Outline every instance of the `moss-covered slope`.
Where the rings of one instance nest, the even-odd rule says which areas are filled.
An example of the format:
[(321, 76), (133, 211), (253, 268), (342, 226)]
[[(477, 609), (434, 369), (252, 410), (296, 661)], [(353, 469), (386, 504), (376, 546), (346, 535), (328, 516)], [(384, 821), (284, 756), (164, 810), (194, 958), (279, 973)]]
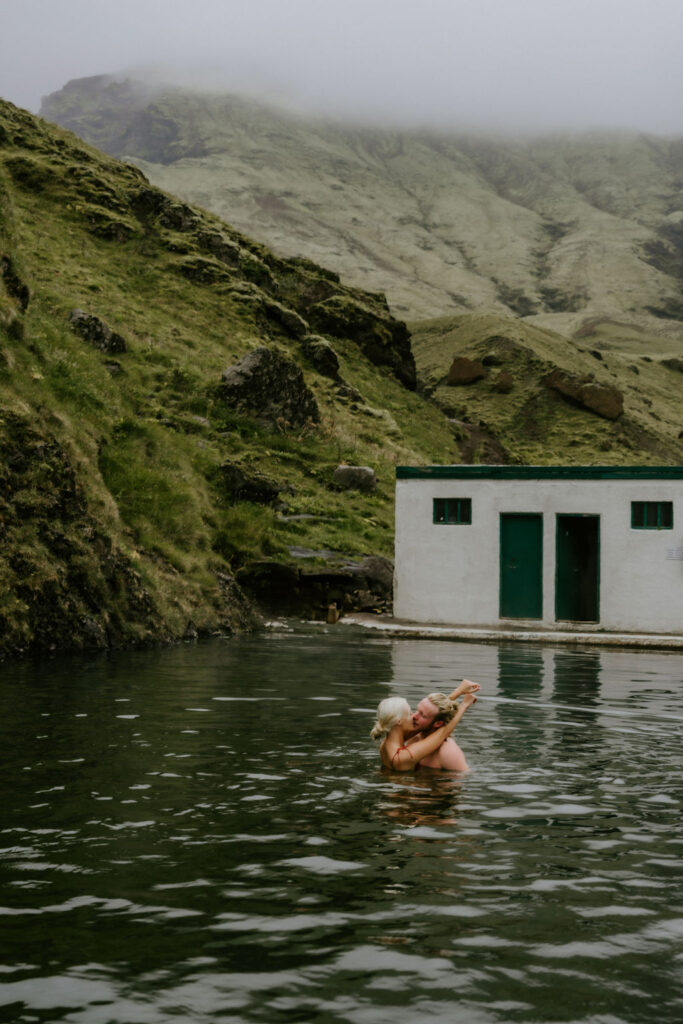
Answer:
[[(139, 171), (92, 150), (75, 137), (5, 103), (0, 107), (0, 654), (163, 640), (248, 624), (251, 613), (234, 578), (249, 562), (267, 558), (293, 563), (296, 549), (329, 549), (348, 555), (392, 554), (394, 464), (454, 460), (458, 452), (445, 418), (414, 391), (414, 368), (406, 327), (391, 317), (383, 297), (343, 287), (335, 275), (303, 260), (282, 260), (204, 211), (188, 206), (150, 186)], [(298, 371), (317, 414), (299, 422), (267, 418), (227, 400), (221, 374), (247, 354), (265, 346)], [(378, 481), (377, 491), (340, 493), (332, 487), (332, 473), (340, 461), (374, 467)]]

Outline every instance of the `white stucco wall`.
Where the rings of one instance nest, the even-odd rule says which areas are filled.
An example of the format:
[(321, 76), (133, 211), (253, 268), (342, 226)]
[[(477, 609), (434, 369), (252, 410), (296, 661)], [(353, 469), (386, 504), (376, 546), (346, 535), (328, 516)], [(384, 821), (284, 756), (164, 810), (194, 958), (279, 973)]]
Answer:
[[(561, 514), (590, 514), (600, 516), (600, 620), (590, 628), (632, 632), (683, 633), (683, 480), (631, 479), (410, 479), (397, 479), (394, 615), (409, 621), (489, 627), (506, 623), (556, 629), (555, 603), (556, 515)], [(543, 619), (501, 619), (499, 615), (500, 573), (500, 514), (514, 512), (543, 514)], [(631, 501), (674, 501), (674, 529), (652, 530), (631, 528)], [(472, 525), (433, 524), (433, 498), (468, 497), (472, 499)], [(575, 624), (576, 629), (588, 629), (586, 622)], [(562, 629), (573, 627), (562, 621)]]

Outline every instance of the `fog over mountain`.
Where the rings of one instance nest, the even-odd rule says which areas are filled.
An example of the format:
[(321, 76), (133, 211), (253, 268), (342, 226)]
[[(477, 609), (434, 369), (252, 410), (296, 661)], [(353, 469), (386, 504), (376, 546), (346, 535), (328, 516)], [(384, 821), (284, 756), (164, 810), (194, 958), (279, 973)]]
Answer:
[(42, 96), (61, 87), (69, 79), (109, 72), (151, 76), (180, 84), (246, 92), (303, 110), (387, 125), (428, 125), (519, 132), (610, 127), (669, 134), (683, 133), (683, 63), (679, 55), (683, 33), (683, 5), (677, 0), (476, 0), (324, 0), (194, 0), (193, 4), (151, 0), (120, 0), (115, 4), (78, 0), (25, 0), (13, 6), (0, 35), (0, 96), (37, 112)]

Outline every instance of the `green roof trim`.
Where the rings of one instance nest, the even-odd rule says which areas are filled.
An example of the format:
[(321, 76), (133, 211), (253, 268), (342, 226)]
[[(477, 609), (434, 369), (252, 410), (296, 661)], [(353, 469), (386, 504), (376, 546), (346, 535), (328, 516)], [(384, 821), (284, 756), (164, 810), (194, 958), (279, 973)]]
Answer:
[(437, 465), (433, 466), (396, 466), (396, 480), (409, 479), (464, 479), (519, 480), (683, 480), (683, 466), (638, 466), (634, 467), (614, 466), (526, 466), (480, 465)]

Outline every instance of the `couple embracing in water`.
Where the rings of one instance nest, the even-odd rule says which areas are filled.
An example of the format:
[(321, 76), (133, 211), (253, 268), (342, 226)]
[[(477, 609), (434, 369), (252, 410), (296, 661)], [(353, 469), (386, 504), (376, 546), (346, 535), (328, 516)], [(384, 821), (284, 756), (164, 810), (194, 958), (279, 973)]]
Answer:
[(463, 752), (450, 735), (468, 708), (476, 702), (476, 693), (480, 688), (479, 684), (463, 679), (459, 686), (448, 696), (441, 693), (433, 693), (419, 702), (414, 714), (405, 698), (398, 697), (388, 697), (380, 703), (377, 713), (377, 720), (371, 732), (371, 738), (380, 741), (380, 755), (383, 766), (392, 770), (402, 772), (415, 771), (419, 766), (452, 771), (466, 771), (468, 766)]

